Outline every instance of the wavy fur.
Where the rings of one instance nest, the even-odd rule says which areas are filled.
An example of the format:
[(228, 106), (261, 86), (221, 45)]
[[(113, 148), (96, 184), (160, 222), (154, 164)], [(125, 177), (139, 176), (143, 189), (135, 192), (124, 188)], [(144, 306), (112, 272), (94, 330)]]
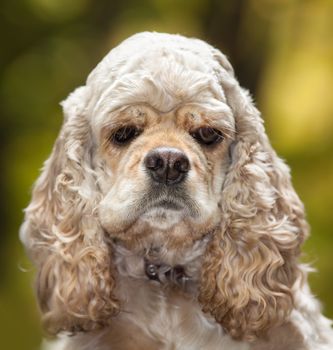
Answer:
[[(268, 142), (258, 110), (254, 107), (250, 98), (245, 91), (241, 89), (235, 79), (222, 73), (220, 79), (229, 104), (233, 110), (236, 122), (236, 139), (232, 153), (232, 162), (225, 180), (222, 192), (221, 231), (214, 238), (205, 257), (203, 268), (200, 300), (205, 310), (211, 312), (220, 323), (236, 338), (252, 339), (258, 337), (272, 327), (283, 324), (293, 308), (293, 299), (291, 288), (301, 272), (297, 260), (300, 250), (300, 245), (307, 236), (307, 225), (304, 218), (303, 206), (292, 187), (288, 168), (275, 154)], [(222, 62), (222, 56), (218, 55), (219, 61)]]
[(26, 211), (26, 220), (21, 230), (21, 238), (25, 242), (31, 257), (37, 265), (38, 273), (36, 284), (37, 294), (45, 327), (52, 335), (62, 331), (75, 332), (79, 330), (90, 330), (106, 324), (108, 318), (118, 310), (118, 303), (112, 293), (114, 286), (114, 272), (111, 263), (111, 253), (104, 239), (103, 231), (96, 217), (96, 207), (100, 198), (92, 165), (90, 150), (92, 146), (90, 126), (85, 115), (85, 105), (88, 101), (86, 88), (80, 88), (73, 93), (64, 104), (65, 121), (50, 157), (45, 164), (41, 175), (34, 188), (32, 200)]

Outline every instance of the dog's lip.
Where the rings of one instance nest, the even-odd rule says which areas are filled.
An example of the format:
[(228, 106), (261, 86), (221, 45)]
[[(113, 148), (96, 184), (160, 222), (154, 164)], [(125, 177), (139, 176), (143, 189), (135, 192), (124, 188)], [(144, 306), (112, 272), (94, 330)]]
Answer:
[(184, 205), (179, 201), (168, 199), (162, 199), (152, 203), (148, 206), (148, 209), (159, 208), (161, 208), (171, 210), (177, 210), (175, 211), (182, 210), (184, 207)]

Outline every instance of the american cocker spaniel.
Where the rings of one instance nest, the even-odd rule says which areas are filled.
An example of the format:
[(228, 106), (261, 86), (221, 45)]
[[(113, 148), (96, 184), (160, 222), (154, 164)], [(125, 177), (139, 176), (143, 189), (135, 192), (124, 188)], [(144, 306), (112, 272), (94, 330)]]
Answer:
[(187, 350), (333, 350), (333, 334), (330, 321), (321, 314), (320, 305), (310, 292), (307, 281), (308, 268), (299, 262), (300, 247), (309, 234), (303, 207), (291, 184), (289, 169), (273, 150), (265, 133), (263, 122), (248, 93), (239, 86), (230, 63), (221, 52), (202, 41), (177, 35), (153, 33), (141, 33), (131, 37), (112, 50), (90, 74), (85, 85), (75, 90), (63, 103), (64, 123), (51, 155), (34, 187), (31, 203), (27, 208), (20, 236), (38, 271), (36, 282), (37, 296), (46, 331), (58, 338), (46, 346), (58, 350), (170, 349)]

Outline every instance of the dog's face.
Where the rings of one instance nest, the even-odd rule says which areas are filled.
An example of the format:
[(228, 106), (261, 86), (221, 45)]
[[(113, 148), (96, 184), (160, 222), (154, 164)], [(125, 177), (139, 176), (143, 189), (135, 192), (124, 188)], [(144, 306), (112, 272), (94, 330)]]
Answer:
[[(201, 60), (186, 54), (181, 55), (169, 50), (158, 48), (153, 54), (154, 59), (142, 61), (142, 57), (133, 59), (131, 73), (115, 79), (101, 94), (102, 98), (98, 99), (92, 108), (91, 120), (98, 146), (97, 156), (103, 164), (103, 171), (98, 176), (103, 195), (98, 211), (101, 224), (107, 233), (122, 240), (143, 242), (144, 237), (162, 245), (166, 241), (175, 244), (183, 244), (206, 234), (216, 226), (220, 220), (219, 207), (223, 180), (230, 161), (228, 149), (234, 137), (235, 123), (233, 114), (225, 99), (223, 89), (214, 81)], [(112, 105), (113, 100), (124, 100), (120, 107), (109, 110), (104, 106)]]
[(131, 238), (163, 231), (168, 231), (162, 236), (170, 240), (189, 240), (210, 231), (219, 221), (218, 213), (222, 184), (229, 160), (228, 149), (233, 135), (234, 125), (232, 114), (226, 104), (220, 102), (220, 111), (211, 111), (193, 103), (189, 103), (164, 113), (148, 105), (137, 104), (112, 113), (112, 126), (105, 124), (100, 133), (101, 155), (107, 168), (113, 174), (112, 179), (104, 179), (103, 188), (106, 194), (100, 204), (99, 213), (102, 226), (111, 235), (130, 240)]

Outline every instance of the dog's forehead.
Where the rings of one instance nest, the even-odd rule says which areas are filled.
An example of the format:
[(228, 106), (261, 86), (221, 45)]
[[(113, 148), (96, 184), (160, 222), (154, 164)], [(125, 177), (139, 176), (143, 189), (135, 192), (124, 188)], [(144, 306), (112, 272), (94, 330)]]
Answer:
[(102, 76), (105, 79), (111, 79), (131, 68), (125, 65), (134, 59), (133, 58), (140, 56), (145, 57), (149, 57), (151, 52), (160, 50), (166, 52), (176, 51), (180, 52), (182, 51), (187, 54), (192, 53), (203, 60), (208, 61), (212, 61), (212, 52), (214, 48), (208, 44), (198, 39), (187, 38), (180, 35), (144, 32), (145, 33), (139, 33), (132, 36), (122, 42), (108, 53), (90, 74), (87, 81), (89, 83), (95, 80), (101, 80)]
[(112, 50), (93, 71), (88, 78), (87, 84), (93, 87), (96, 96), (94, 108), (94, 115), (107, 113), (124, 105), (138, 103), (147, 103), (162, 112), (167, 112), (186, 102), (208, 103), (212, 99), (223, 101), (225, 100), (224, 94), (218, 82), (215, 71), (221, 67), (213, 56), (216, 50), (204, 42), (197, 39), (189, 39), (179, 35), (175, 35), (156, 33), (141, 33), (131, 37)]

